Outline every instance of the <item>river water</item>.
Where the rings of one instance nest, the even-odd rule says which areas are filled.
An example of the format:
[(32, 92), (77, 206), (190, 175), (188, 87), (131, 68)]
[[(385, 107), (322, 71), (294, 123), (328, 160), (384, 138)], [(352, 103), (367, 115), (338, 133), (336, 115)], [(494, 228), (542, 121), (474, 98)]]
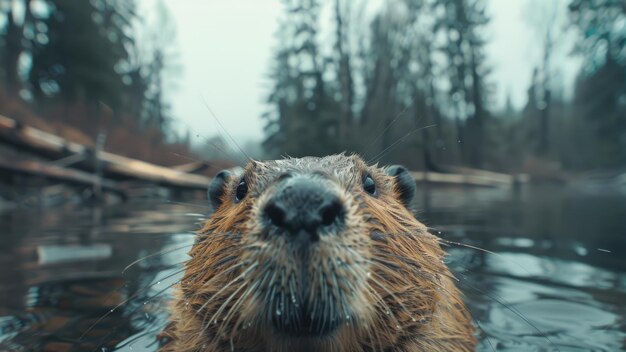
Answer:
[[(441, 232), (440, 236), (451, 244), (445, 248), (450, 254), (446, 260), (458, 279), (479, 330), (480, 351), (626, 351), (626, 195), (615, 191), (582, 187), (533, 186), (521, 189), (451, 188), (421, 189), (417, 198), (418, 219)], [(182, 264), (193, 241), (193, 231), (198, 228), (208, 209), (202, 204), (183, 204), (159, 201), (146, 201), (105, 208), (20, 210), (0, 212), (0, 351), (69, 351), (156, 350), (155, 336), (167, 321), (167, 303), (171, 296), (170, 286), (180, 278)], [(125, 269), (139, 258), (144, 259)]]

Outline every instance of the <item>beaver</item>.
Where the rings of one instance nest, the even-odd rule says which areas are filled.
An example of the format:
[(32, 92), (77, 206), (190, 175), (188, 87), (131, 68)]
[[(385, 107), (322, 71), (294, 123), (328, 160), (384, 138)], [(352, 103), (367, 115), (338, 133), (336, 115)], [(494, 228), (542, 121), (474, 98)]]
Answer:
[(213, 179), (208, 192), (214, 211), (200, 232), (190, 252), (183, 277), (177, 287), (170, 323), (163, 333), (162, 351), (470, 351), (477, 345), (471, 317), (454, 282), (454, 277), (443, 262), (444, 254), (437, 237), (429, 233), (426, 226), (417, 220), (410, 207), (417, 187), (409, 172), (401, 166), (380, 167), (367, 165), (358, 155), (341, 154), (323, 157), (290, 158), (272, 161), (250, 161), (240, 172), (222, 171)]

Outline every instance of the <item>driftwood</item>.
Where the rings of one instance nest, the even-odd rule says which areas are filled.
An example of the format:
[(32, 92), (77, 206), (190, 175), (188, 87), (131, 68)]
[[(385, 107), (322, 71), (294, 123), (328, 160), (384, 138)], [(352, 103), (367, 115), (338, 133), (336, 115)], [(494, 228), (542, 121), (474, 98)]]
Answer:
[(209, 178), (201, 175), (191, 174), (137, 160), (117, 155), (111, 153), (103, 152), (100, 157), (104, 164), (105, 173), (112, 173), (133, 178), (137, 178), (169, 186), (199, 189), (206, 189), (210, 181)]
[(115, 182), (108, 180), (99, 180), (97, 176), (83, 171), (71, 169), (44, 162), (32, 160), (19, 160), (11, 159), (0, 156), (0, 169), (21, 173), (39, 176), (75, 184), (86, 185), (92, 185), (100, 182), (103, 189), (120, 193), (124, 192)]
[(182, 172), (189, 173), (195, 173), (203, 171), (209, 168), (210, 166), (211, 165), (207, 162), (199, 161), (196, 161), (188, 163), (174, 166), (173, 165), (172, 169)]
[[(101, 163), (103, 176), (112, 178), (135, 179), (143, 180), (166, 186), (196, 189), (205, 189), (211, 179), (204, 176), (188, 173), (171, 168), (160, 166), (142, 161), (102, 151), (96, 151), (83, 145), (69, 141), (49, 133), (27, 126), (21, 126), (13, 119), (0, 115), (0, 140), (28, 149), (38, 154), (57, 159), (60, 164), (64, 164), (63, 160), (71, 159), (87, 168), (93, 168), (94, 162), (87, 162), (95, 158), (97, 162)], [(55, 169), (54, 173), (59, 174), (59, 170)]]
[(416, 182), (471, 186), (486, 187), (510, 187), (517, 183), (523, 183), (527, 182), (527, 177), (523, 175), (516, 176), (478, 170), (472, 170), (475, 172), (459, 174), (453, 174), (433, 172), (413, 172), (411, 173)]

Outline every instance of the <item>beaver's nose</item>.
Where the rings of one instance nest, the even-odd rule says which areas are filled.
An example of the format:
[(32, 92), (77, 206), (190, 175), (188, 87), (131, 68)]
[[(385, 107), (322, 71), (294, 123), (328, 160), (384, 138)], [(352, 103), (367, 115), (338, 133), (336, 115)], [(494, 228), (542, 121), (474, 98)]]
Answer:
[(308, 176), (294, 176), (283, 180), (278, 184), (274, 194), (267, 203), (264, 209), (264, 214), (271, 223), (293, 237), (307, 236), (310, 241), (317, 241), (321, 232), (334, 226), (339, 226), (343, 224), (345, 210), (342, 203), (336, 194), (329, 188), (328, 181)]

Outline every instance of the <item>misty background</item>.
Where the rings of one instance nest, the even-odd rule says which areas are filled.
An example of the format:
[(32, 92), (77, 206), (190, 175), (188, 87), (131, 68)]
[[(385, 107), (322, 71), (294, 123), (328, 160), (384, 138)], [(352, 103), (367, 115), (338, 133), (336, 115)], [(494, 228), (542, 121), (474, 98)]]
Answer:
[(415, 214), (439, 238), (478, 331), (479, 351), (561, 350), (626, 351), (626, 85), (626, 0), (62, 0), (0, 0), (0, 350), (156, 351), (158, 335), (169, 322), (170, 286), (179, 282), (187, 252), (210, 212), (206, 189), (217, 171), (245, 163), (246, 156), (263, 159), (348, 152), (357, 153), (370, 163), (407, 165), (416, 181)]
[(256, 158), (329, 154), (344, 151), (357, 152), (370, 161), (403, 163), (414, 169), (439, 171), (452, 164), (506, 172), (540, 174), (548, 178), (561, 177), (562, 173), (589, 170), (620, 171), (626, 164), (626, 6), (622, 0), (489, 1), (485, 0), (307, 1), (208, 2), (143, 0), (139, 1), (5, 0), (0, 2), (0, 82), (0, 113), (89, 146), (102, 130), (108, 134), (106, 150), (166, 165), (181, 164), (185, 159), (229, 159), (241, 163), (243, 151)]

